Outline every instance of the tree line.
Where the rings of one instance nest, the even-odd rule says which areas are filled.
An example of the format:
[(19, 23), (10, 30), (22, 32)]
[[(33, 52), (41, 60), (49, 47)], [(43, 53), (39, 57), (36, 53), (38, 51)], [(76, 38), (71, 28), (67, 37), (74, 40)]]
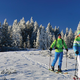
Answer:
[(57, 38), (57, 33), (61, 33), (62, 38), (62, 40), (63, 38), (66, 43), (68, 47), (68, 48), (72, 48), (74, 39), (76, 34), (77, 34), (77, 31), (80, 30), (80, 21), (79, 23), (76, 31), (74, 33), (70, 27), (70, 29), (66, 28), (66, 32), (64, 33), (63, 34), (63, 29), (61, 32), (58, 26), (58, 29), (55, 25), (55, 28), (52, 27), (50, 23), (49, 22), (46, 28), (45, 27), (41, 25), (39, 26), (36, 20), (34, 23), (32, 16), (30, 20), (30, 21), (25, 22), (24, 17), (18, 22), (17, 23), (17, 18), (15, 21), (14, 19), (13, 25), (9, 26), (11, 25), (8, 25), (7, 19), (5, 19), (3, 24), (1, 26), (1, 22), (0, 25), (0, 46), (3, 47), (15, 47), (20, 49), (21, 48), (25, 48), (23, 49), (29, 48), (33, 48), (44, 49), (48, 49), (53, 41)]

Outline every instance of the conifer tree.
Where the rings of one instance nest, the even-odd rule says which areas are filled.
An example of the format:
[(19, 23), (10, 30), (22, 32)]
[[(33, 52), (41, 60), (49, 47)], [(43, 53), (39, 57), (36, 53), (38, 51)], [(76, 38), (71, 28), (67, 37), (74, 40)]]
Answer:
[(64, 39), (64, 34), (62, 29), (61, 34), (61, 38)]
[(74, 39), (74, 35), (71, 28), (70, 28), (68, 36), (68, 40), (69, 44), (68, 47), (71, 48), (72, 48)]
[(37, 32), (36, 43), (36, 48), (40, 48), (40, 33), (39, 28)]
[(46, 42), (45, 33), (45, 29), (41, 24), (40, 27), (40, 49), (46, 49)]
[(77, 28), (77, 31), (80, 30), (80, 20)]
[(17, 20), (14, 20), (14, 22), (12, 28), (12, 33), (13, 45), (15, 47), (21, 47), (22, 45), (22, 38), (21, 33), (20, 35), (21, 30), (17, 22)]
[(34, 44), (33, 42), (34, 42), (35, 39), (36, 41), (37, 32), (39, 27), (37, 22), (35, 20), (34, 24), (33, 33), (32, 31), (31, 39), (32, 43), (30, 44), (33, 44), (32, 47), (33, 47)]
[(26, 48), (26, 42), (24, 42), (24, 48)]
[(57, 38), (57, 34), (60, 33), (59, 27), (58, 25), (58, 29), (55, 25), (54, 33), (56, 40)]
[(28, 34), (27, 39), (27, 48), (30, 48), (30, 39)]
[(48, 23), (46, 30), (46, 38), (47, 48), (49, 48), (53, 40), (52, 38), (52, 34), (51, 30), (52, 32), (52, 27), (50, 23)]
[(20, 29), (25, 29), (26, 24), (25, 23), (24, 17), (23, 17), (18, 24), (18, 25)]
[(64, 36), (64, 40), (68, 48), (69, 44), (69, 41), (67, 40), (69, 40), (66, 34)]
[(67, 36), (69, 32), (67, 27), (66, 29), (66, 36)]
[(10, 47), (12, 43), (10, 42), (12, 42), (11, 39), (10, 35), (8, 31), (8, 28), (9, 26), (7, 22), (7, 19), (5, 19), (3, 24), (2, 27), (1, 31), (2, 33), (2, 38), (1, 43), (2, 45), (8, 47), (9, 45)]
[(36, 41), (34, 39), (33, 46), (35, 49), (36, 47)]
[(56, 39), (54, 34), (53, 37), (53, 41)]

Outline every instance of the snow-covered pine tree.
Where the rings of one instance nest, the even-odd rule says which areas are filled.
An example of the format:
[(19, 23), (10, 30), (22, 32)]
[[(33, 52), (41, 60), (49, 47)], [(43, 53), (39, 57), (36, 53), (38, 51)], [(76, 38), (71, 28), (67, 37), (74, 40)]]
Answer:
[(49, 22), (46, 29), (46, 33), (47, 31), (48, 33), (52, 31), (52, 27), (50, 23)]
[(2, 27), (1, 32), (2, 30), (2, 38), (1, 43), (2, 45), (8, 47), (9, 45), (10, 47), (12, 43), (10, 42), (12, 42), (11, 39), (10, 35), (8, 31), (8, 26), (9, 26), (7, 22), (7, 19), (5, 19), (3, 24)]
[(39, 26), (37, 22), (35, 20), (34, 25), (33, 31), (31, 37), (32, 43), (31, 43), (32, 45), (33, 43), (32, 48), (34, 44), (33, 45), (34, 39), (35, 40), (36, 40), (37, 32), (39, 28)]
[(34, 27), (34, 24), (33, 17), (31, 17), (30, 22), (31, 27), (35, 28)]
[(68, 43), (69, 41), (68, 47), (71, 48), (72, 48), (74, 39), (74, 35), (71, 28), (70, 28), (68, 36)]
[(17, 20), (14, 20), (12, 28), (12, 33), (13, 45), (15, 47), (21, 47), (22, 45), (22, 37), (20, 33), (21, 33), (21, 30), (17, 22)]
[(66, 37), (69, 33), (68, 28), (66, 28)]
[(12, 47), (12, 26), (8, 26), (8, 31), (9, 41), (8, 46), (11, 47)]
[(52, 38), (54, 42), (55, 38), (56, 39), (54, 34)]
[(55, 25), (54, 33), (56, 40), (57, 38), (57, 33), (60, 33), (59, 27), (58, 25), (58, 29)]
[(34, 27), (33, 32), (37, 33), (39, 26), (37, 22), (35, 20), (34, 25)]
[(49, 49), (52, 42), (53, 42), (52, 35), (51, 33), (46, 33), (46, 43), (47, 49)]
[(27, 39), (27, 48), (28, 48), (32, 47), (30, 45), (30, 39), (28, 34)]
[(69, 41), (67, 40), (69, 40), (67, 36), (66, 37), (66, 33), (64, 36), (64, 40), (67, 46), (69, 46)]
[(25, 22), (24, 17), (23, 17), (18, 24), (20, 29), (25, 29), (25, 25), (26, 27)]
[(52, 34), (51, 33), (52, 27), (50, 23), (48, 23), (46, 30), (46, 38), (47, 48), (49, 48), (53, 40), (52, 39)]
[(77, 36), (77, 31), (79, 31), (80, 29), (80, 20), (79, 23), (77, 27), (77, 29), (74, 33), (74, 37)]
[(24, 48), (26, 48), (26, 42), (24, 42)]
[(39, 49), (40, 47), (40, 33), (39, 28), (37, 32), (36, 43), (36, 48)]
[(43, 50), (47, 48), (46, 43), (46, 39), (45, 32), (46, 34), (44, 26), (40, 25), (40, 42), (39, 46), (40, 44), (40, 49), (44, 49)]
[(20, 32), (20, 33), (22, 37), (22, 47), (24, 47), (24, 41), (25, 43), (27, 38), (26, 35), (27, 37), (25, 29), (26, 28), (26, 24), (24, 18), (25, 17), (23, 17), (18, 24), (19, 27), (21, 31)]
[(64, 39), (64, 34), (62, 29), (61, 34), (61, 38)]
[(80, 30), (80, 20), (77, 28), (77, 31)]
[(26, 33), (28, 37), (30, 29), (30, 24), (29, 19), (26, 23), (25, 33)]
[(77, 35), (77, 29), (74, 33), (74, 40)]
[(30, 26), (30, 24), (29, 19), (26, 23), (27, 30)]
[(29, 21), (26, 22), (26, 25), (25, 32), (27, 36), (29, 35), (31, 47), (33, 47), (33, 39), (30, 37), (32, 37), (32, 33), (34, 28), (34, 22), (32, 16), (29, 23)]
[(35, 49), (36, 47), (36, 41), (34, 39), (33, 46)]

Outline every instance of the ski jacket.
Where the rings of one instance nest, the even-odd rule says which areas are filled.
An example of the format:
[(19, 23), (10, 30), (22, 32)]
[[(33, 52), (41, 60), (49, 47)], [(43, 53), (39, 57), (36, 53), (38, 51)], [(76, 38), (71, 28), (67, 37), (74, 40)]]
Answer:
[(79, 53), (78, 55), (80, 55), (80, 41), (80, 37), (76, 37), (74, 40), (73, 47), (74, 52), (78, 51)]
[[(62, 39), (58, 38), (59, 39), (55, 40), (54, 41), (51, 45), (50, 47), (53, 48), (54, 46), (58, 48), (59, 49), (55, 49), (55, 52), (63, 52), (63, 46), (64, 46), (66, 50), (67, 48), (67, 44), (66, 46), (64, 39), (62, 42)], [(56, 43), (56, 41), (57, 41), (57, 42)]]

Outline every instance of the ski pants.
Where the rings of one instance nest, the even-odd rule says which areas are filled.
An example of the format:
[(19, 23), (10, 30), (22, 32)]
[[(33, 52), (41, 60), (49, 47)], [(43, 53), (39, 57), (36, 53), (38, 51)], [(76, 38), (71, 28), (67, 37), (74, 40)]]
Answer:
[(77, 56), (78, 66), (78, 76), (80, 79), (80, 55)]
[(58, 59), (59, 56), (59, 60), (58, 65), (61, 70), (62, 63), (63, 53), (64, 52), (55, 52), (55, 57), (51, 65), (52, 66), (54, 67), (56, 62)]

